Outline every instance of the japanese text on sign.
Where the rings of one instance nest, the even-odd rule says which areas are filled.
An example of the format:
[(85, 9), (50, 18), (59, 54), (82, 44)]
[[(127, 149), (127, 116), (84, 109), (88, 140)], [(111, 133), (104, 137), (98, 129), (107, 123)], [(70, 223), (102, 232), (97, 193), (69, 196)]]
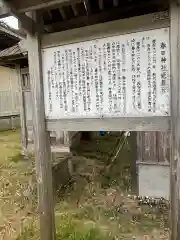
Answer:
[(61, 46), (49, 48), (43, 50), (43, 71), (46, 118), (51, 119), (76, 118), (126, 117), (163, 116), (169, 116), (170, 94), (170, 64), (169, 41), (169, 28), (159, 29), (105, 38)]

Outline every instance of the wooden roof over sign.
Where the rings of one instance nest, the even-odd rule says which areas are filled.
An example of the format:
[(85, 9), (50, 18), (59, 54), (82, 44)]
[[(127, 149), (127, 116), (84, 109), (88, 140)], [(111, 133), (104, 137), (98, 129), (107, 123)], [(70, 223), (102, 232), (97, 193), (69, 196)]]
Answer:
[(65, 30), (94, 24), (99, 23), (116, 20), (118, 19), (131, 17), (139, 15), (151, 13), (156, 11), (167, 10), (169, 6), (164, 2), (166, 1), (158, 0), (110, 0), (86, 0), (84, 1), (80, 1), (73, 4), (62, 6), (58, 8), (49, 9), (43, 11), (43, 15), (45, 26), (45, 30), (48, 32), (53, 32)]
[(0, 16), (3, 17), (12, 14), (21, 19), (25, 22), (26, 20), (26, 25), (29, 25), (30, 20), (24, 13), (28, 11), (37, 10), (41, 9), (43, 16), (45, 28), (45, 32), (53, 32), (66, 30), (104, 22), (146, 14), (158, 11), (168, 10), (168, 0), (25, 0), (0, 0)]

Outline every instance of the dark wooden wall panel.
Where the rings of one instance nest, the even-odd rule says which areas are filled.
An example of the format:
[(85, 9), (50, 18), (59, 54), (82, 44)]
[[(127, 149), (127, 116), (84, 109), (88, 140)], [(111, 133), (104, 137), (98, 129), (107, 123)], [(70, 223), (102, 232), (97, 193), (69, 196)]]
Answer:
[(170, 143), (171, 145), (170, 135), (169, 133), (161, 132), (138, 132), (137, 135), (137, 148), (138, 158), (137, 160), (141, 162), (149, 162), (147, 163), (154, 162), (169, 162), (170, 156)]

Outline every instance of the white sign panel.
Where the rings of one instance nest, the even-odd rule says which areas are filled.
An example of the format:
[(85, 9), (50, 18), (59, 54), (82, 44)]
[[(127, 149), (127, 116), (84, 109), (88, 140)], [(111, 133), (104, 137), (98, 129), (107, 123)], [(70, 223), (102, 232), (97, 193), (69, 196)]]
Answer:
[(169, 40), (169, 28), (164, 28), (148, 31), (140, 32), (88, 41), (44, 49), (42, 54), (43, 56), (43, 72), (44, 82), (45, 104), (46, 118), (51, 119), (80, 118), (125, 117), (165, 116), (169, 116), (170, 94), (170, 63)]

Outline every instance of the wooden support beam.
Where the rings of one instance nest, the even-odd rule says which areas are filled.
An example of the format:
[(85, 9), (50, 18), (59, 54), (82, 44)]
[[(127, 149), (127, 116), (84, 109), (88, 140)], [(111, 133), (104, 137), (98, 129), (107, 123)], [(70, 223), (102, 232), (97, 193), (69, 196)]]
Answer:
[(18, 10), (23, 13), (26, 12), (36, 10), (48, 8), (53, 8), (57, 6), (57, 7), (61, 6), (65, 6), (69, 5), (73, 3), (73, 4), (83, 2), (83, 0), (50, 0), (46, 1), (42, 0), (25, 0), (27, 1), (21, 0), (20, 4), (19, 5), (19, 0), (14, 0), (15, 3), (20, 6), (19, 7)]
[(51, 11), (47, 11), (50, 19), (52, 20), (52, 15)]
[[(57, 22), (52, 24), (46, 25), (45, 28), (48, 32), (68, 30), (69, 29), (84, 27), (88, 25), (92, 25), (94, 24), (101, 23), (127, 17), (127, 18), (131, 16), (132, 14), (131, 10), (132, 11), (138, 11), (139, 7), (137, 4), (135, 5), (130, 6), (123, 8), (117, 8), (107, 11), (102, 12), (97, 14), (93, 14), (89, 16), (85, 16), (79, 17), (75, 19), (72, 19), (61, 22)], [(146, 3), (141, 7), (145, 9), (144, 12), (144, 13), (149, 10), (147, 9), (153, 6), (152, 3), (149, 2), (149, 4)]]
[(170, 7), (170, 21), (171, 21), (170, 25), (171, 55), (171, 120), (172, 136), (172, 140), (170, 166), (171, 172), (170, 176), (171, 178), (170, 189), (171, 211), (171, 240), (175, 240), (180, 239), (180, 185), (179, 187), (180, 181), (180, 144), (179, 146), (180, 140), (180, 106), (179, 102), (180, 94), (180, 72), (179, 68), (180, 60), (179, 56), (180, 52), (179, 44), (180, 40), (180, 7), (175, 0), (172, 0)]
[(0, 18), (4, 18), (10, 16), (11, 14), (10, 9), (6, 7), (3, 6), (1, 2), (0, 3)]
[(98, 3), (99, 1), (99, 6), (100, 10), (103, 10), (104, 8), (104, 0), (99, 0)]
[(116, 8), (118, 6), (119, 2), (119, 0), (113, 0), (113, 4)]
[[(68, 31), (58, 32), (50, 34), (44, 34), (41, 39), (42, 49), (57, 46), (70, 44), (79, 42), (83, 42), (88, 40), (92, 40), (104, 37), (109, 37), (115, 34), (118, 35), (128, 34), (134, 32), (143, 31), (147, 31), (152, 29), (163, 28), (168, 28), (170, 24), (168, 11), (164, 11), (166, 12), (161, 12), (148, 14), (144, 16), (139, 16), (133, 17), (126, 19), (121, 19), (114, 21), (109, 21), (109, 22), (92, 25), (87, 28), (87, 27), (72, 29)], [(158, 18), (161, 21), (154, 21)], [(152, 122), (155, 119), (151, 117)], [(160, 125), (162, 126), (161, 121), (160, 119)], [(119, 127), (121, 125), (118, 123)], [(92, 131), (94, 130), (89, 130)], [(154, 130), (157, 131), (159, 130)]]
[[(70, 4), (72, 3), (74, 4), (79, 2), (83, 2), (83, 0), (50, 0), (46, 1), (42, 0), (25, 0), (27, 1), (21, 0), (15, 0), (11, 1), (19, 13), (24, 13), (36, 10), (48, 8), (52, 8), (56, 6), (59, 7), (61, 4), (61, 6), (65, 6)], [(4, 5), (3, 2), (5, 0), (1, 1), (0, 2), (0, 18), (2, 18), (11, 15), (11, 9)]]
[(99, 131), (99, 129), (103, 129), (105, 131), (124, 131), (125, 128), (128, 131), (160, 131), (164, 132), (169, 131), (170, 127), (170, 121), (169, 117), (151, 117), (147, 118), (143, 117), (137, 117), (133, 118), (129, 118), (99, 119), (86, 119), (64, 120), (49, 120), (47, 121), (47, 125), (48, 131), (55, 131), (58, 129), (65, 131)]
[(16, 65), (16, 69), (18, 77), (19, 90), (20, 98), (20, 116), (21, 132), (21, 140), (22, 150), (23, 154), (26, 154), (27, 150), (28, 138), (27, 130), (26, 119), (25, 102), (24, 96), (22, 88), (22, 77), (20, 69), (20, 65)]
[(33, 29), (37, 28), (36, 27), (35, 22), (30, 19), (29, 17), (24, 14), (18, 13), (16, 10), (12, 9), (11, 8), (12, 15), (16, 17), (21, 23), (21, 25), (22, 29), (23, 29), (27, 32), (33, 35), (34, 33), (31, 29), (30, 25), (31, 26), (34, 25), (34, 28)]
[(89, 0), (84, 0), (84, 5), (87, 12), (87, 14), (88, 16), (91, 12), (91, 8)]
[(129, 138), (128, 136), (129, 140), (129, 142), (128, 140), (130, 147), (131, 161), (131, 165), (130, 169), (132, 178), (132, 190), (133, 194), (137, 195), (138, 193), (138, 182), (137, 167), (136, 162), (138, 158), (138, 154), (137, 137), (138, 133), (133, 131), (132, 133), (131, 131)]
[(120, 10), (121, 12), (123, 11), (118, 9), (118, 12), (113, 11), (114, 15), (113, 14), (112, 16), (110, 12), (103, 12), (99, 14), (95, 14), (88, 16), (84, 16), (74, 19), (67, 20), (62, 22), (58, 22), (51, 24), (45, 26), (45, 29), (49, 32), (57, 31), (61, 31), (69, 29), (77, 28), (82, 27), (89, 25), (98, 23), (108, 19), (108, 20), (113, 19), (114, 19), (114, 16), (116, 16), (117, 13), (119, 15)]
[(74, 15), (77, 17), (79, 13), (78, 12), (78, 8), (77, 10), (76, 4), (72, 4), (74, 5), (71, 5)]
[(42, 14), (38, 13), (33, 13), (33, 19), (37, 21), (38, 26), (38, 30), (35, 31), (35, 35), (33, 36), (29, 34), (27, 35), (28, 57), (29, 63), (30, 83), (32, 95), (33, 115), (34, 144), (35, 148), (36, 167), (36, 171), (38, 187), (39, 206), (40, 214), (40, 232), (41, 240), (55, 240), (55, 231), (54, 208), (54, 202), (52, 182), (52, 164), (51, 157), (50, 142), (49, 135), (46, 128), (45, 118), (44, 99), (43, 85), (42, 66), (42, 62), (40, 38), (40, 30), (42, 30), (41, 19)]
[(67, 18), (66, 14), (63, 8), (59, 8), (59, 10), (63, 20), (66, 20)]

